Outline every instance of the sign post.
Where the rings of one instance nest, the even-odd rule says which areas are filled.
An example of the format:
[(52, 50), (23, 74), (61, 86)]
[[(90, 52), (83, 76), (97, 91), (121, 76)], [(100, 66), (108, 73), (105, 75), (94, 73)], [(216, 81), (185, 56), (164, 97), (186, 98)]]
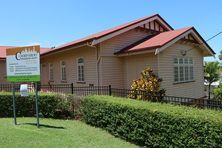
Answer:
[(14, 121), (15, 125), (17, 124), (16, 119), (16, 107), (15, 92), (15, 88), (14, 83), (17, 82), (35, 82), (35, 86), (36, 104), (36, 111), (37, 123), (37, 127), (39, 127), (39, 122), (38, 103), (38, 93), (37, 84), (40, 80), (40, 46), (38, 45), (36, 46), (30, 46), (14, 48), (10, 48), (6, 50), (6, 57), (7, 75), (7, 79), (8, 81), (13, 83), (13, 109)]
[(38, 94), (38, 84), (36, 81), (35, 86), (35, 94), (36, 102), (35, 100), (36, 104), (36, 112), (37, 124), (38, 129), (39, 127), (39, 116), (38, 103), (38, 97), (39, 99)]
[(15, 103), (16, 105), (15, 94), (15, 89), (14, 82), (12, 87), (13, 97), (13, 112), (14, 120), (14, 124), (17, 125), (16, 114), (16, 110)]

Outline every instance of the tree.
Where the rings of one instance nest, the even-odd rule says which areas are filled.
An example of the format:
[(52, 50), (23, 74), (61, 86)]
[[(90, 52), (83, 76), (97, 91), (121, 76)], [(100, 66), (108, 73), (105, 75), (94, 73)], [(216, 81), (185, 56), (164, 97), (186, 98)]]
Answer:
[(208, 84), (209, 92), (208, 97), (210, 100), (211, 85), (212, 83), (217, 81), (219, 80), (219, 76), (220, 66), (219, 62), (207, 62), (209, 63), (205, 63), (205, 65), (204, 70), (205, 74), (204, 78), (205, 80)]
[(221, 61), (222, 59), (222, 51), (221, 49), (219, 56), (218, 57)]
[(165, 94), (165, 90), (160, 88), (160, 82), (163, 80), (159, 78), (154, 74), (152, 69), (148, 67), (141, 72), (141, 75), (139, 79), (133, 81), (132, 86), (131, 84), (132, 92), (132, 93), (130, 97), (136, 99), (140, 99), (154, 101), (160, 101), (163, 97)]
[(214, 89), (213, 88), (214, 99), (217, 100), (222, 100), (222, 83), (220, 83), (218, 87)]

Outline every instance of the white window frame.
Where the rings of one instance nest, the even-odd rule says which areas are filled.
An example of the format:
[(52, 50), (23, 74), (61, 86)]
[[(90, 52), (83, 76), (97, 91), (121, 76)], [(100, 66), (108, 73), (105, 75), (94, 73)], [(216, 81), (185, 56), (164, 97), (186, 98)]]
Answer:
[[(67, 79), (67, 75), (66, 66), (66, 62), (65, 62), (66, 61), (60, 61), (60, 71), (61, 81), (66, 81)], [(63, 66), (63, 62), (64, 62), (64, 64)], [(65, 72), (65, 74), (62, 73)], [(63, 70), (64, 68), (64, 72)]]
[[(77, 57), (77, 81), (80, 82), (85, 82), (85, 66), (84, 65), (85, 61), (83, 57), (79, 57), (78, 59)], [(79, 63), (80, 58), (81, 59), (83, 60), (83, 63)], [(82, 69), (80, 70), (79, 68), (81, 65)], [(78, 72), (82, 71), (81, 72), (81, 74)], [(79, 76), (81, 75), (81, 77)]]
[[(178, 83), (187, 82), (194, 81), (194, 62), (193, 58), (189, 57), (177, 57), (179, 58), (174, 58), (173, 61), (174, 66), (173, 67), (174, 83)], [(181, 72), (180, 68), (184, 69), (183, 70), (182, 72), (183, 78), (182, 80), (181, 78)], [(186, 73), (186, 69), (188, 66), (188, 70)], [(177, 74), (175, 71), (177, 67)], [(180, 60), (182, 60), (181, 64), (180, 61)], [(176, 77), (177, 75), (177, 79), (176, 81)], [(177, 61), (177, 63), (174, 62)], [(184, 62), (187, 61), (186, 63)], [(192, 74), (191, 72), (192, 70)]]
[[(54, 70), (53, 68), (54, 66), (53, 63), (49, 63), (49, 81), (54, 81)], [(51, 75), (51, 74), (53, 74)], [(51, 73), (52, 72), (52, 73)]]

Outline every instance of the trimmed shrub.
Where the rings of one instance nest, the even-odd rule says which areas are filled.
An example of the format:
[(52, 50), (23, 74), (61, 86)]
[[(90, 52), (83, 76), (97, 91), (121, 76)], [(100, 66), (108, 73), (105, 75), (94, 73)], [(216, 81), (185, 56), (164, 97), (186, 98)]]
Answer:
[(82, 103), (82, 108), (83, 120), (87, 123), (91, 125), (105, 129), (114, 135), (123, 139), (141, 146), (152, 147), (222, 147), (222, 113), (218, 111), (206, 110), (199, 110), (199, 109), (182, 106), (176, 106), (168, 104), (164, 104), (140, 101), (131, 99), (117, 98), (109, 96), (91, 96), (84, 99)]
[[(63, 118), (72, 117), (71, 105), (72, 101), (65, 95), (58, 94), (54, 93), (41, 93), (39, 96), (39, 112), (43, 117), (58, 118)], [(18, 117), (28, 117), (33, 116), (36, 114), (35, 109), (35, 95), (31, 94), (27, 97), (21, 97), (17, 92), (16, 97), (16, 113)], [(4, 92), (0, 93), (0, 117), (12, 117), (13, 115), (12, 97), (12, 93), (2, 93)]]

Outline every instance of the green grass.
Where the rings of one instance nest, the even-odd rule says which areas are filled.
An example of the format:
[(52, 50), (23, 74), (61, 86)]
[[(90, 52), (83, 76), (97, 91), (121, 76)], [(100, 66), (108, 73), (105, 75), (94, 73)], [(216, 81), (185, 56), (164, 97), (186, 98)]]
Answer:
[(40, 120), (41, 126), (38, 130), (34, 124), (37, 120), (34, 118), (18, 118), (18, 125), (13, 125), (13, 118), (0, 118), (0, 147), (3, 148), (14, 148), (14, 147), (18, 148), (22, 147), (23, 148), (31, 148), (29, 147), (36, 148), (38, 147), (43, 148), (48, 148), (46, 147), (53, 148), (77, 148), (81, 147), (85, 148), (92, 147), (98, 148), (96, 147), (108, 148), (115, 147), (113, 148), (120, 147), (127, 147), (128, 148), (133, 147), (137, 147), (134, 145), (126, 142), (120, 139), (114, 137), (101, 129), (92, 127), (80, 121), (70, 120), (41, 119)]

